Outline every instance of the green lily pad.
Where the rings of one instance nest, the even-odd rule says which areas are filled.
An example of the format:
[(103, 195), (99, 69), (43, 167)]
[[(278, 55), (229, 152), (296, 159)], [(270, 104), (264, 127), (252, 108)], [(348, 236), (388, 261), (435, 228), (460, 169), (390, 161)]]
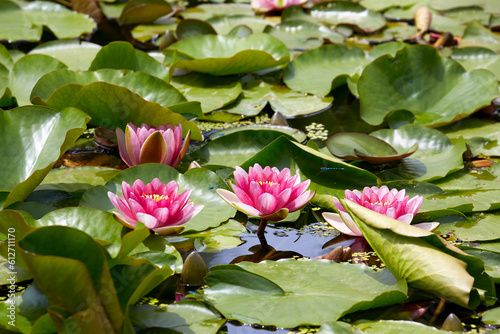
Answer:
[(497, 80), (500, 80), (500, 56), (492, 50), (488, 48), (480, 47), (463, 47), (465, 48), (454, 49), (451, 58), (460, 63), (467, 71), (471, 71), (475, 69), (485, 69), (491, 72), (496, 76)]
[(40, 45), (31, 50), (29, 54), (42, 54), (53, 57), (66, 65), (71, 70), (87, 70), (90, 66), (93, 60), (101, 48), (101, 46), (90, 42), (69, 40), (60, 40), (56, 41), (51, 41)]
[(409, 148), (407, 147), (402, 151), (397, 150), (387, 142), (382, 139), (369, 135), (361, 133), (356, 133), (342, 132), (334, 135), (329, 138), (326, 143), (328, 149), (335, 157), (351, 160), (363, 160), (372, 163), (384, 163), (399, 160), (412, 155), (418, 148), (418, 142)]
[(225, 3), (227, 4), (201, 4), (195, 7), (189, 8), (186, 11), (182, 12), (182, 17), (186, 19), (194, 19), (207, 20), (213, 17), (222, 16), (226, 15), (227, 16), (241, 15), (250, 16), (254, 15), (254, 12), (249, 4)]
[(41, 78), (34, 87), (31, 93), (31, 101), (35, 98), (34, 103), (39, 104), (43, 104), (57, 89), (70, 84), (87, 85), (99, 81), (127, 88), (145, 99), (159, 104), (164, 107), (187, 102), (186, 98), (173, 86), (158, 78), (143, 72), (133, 72), (128, 70), (102, 69), (103, 70), (74, 72), (69, 70), (52, 71)]
[(475, 46), (479, 46), (488, 48), (496, 52), (500, 52), (500, 37), (481, 25), (479, 22), (474, 21), (469, 24), (465, 30), (459, 45), (460, 47)]
[(23, 2), (21, 7), (18, 2), (8, 1), (0, 1), (0, 40), (6, 40), (15, 41), (20, 40), (37, 41), (41, 38), (43, 26), (47, 27), (59, 38), (74, 38), (86, 33), (90, 33), (96, 26), (95, 22), (88, 16), (72, 11), (61, 5), (49, 1)]
[(155, 21), (155, 20), (172, 12), (173, 10), (171, 6), (167, 2), (163, 0), (131, 0), (126, 3), (119, 18), (119, 23), (122, 25), (134, 24), (143, 23), (149, 23)]
[[(399, 110), (411, 111), (415, 118), (413, 125), (430, 125), (435, 126), (444, 125), (458, 120), (489, 104), (498, 94), (498, 87), (496, 79), (490, 72), (482, 70), (467, 72), (455, 61), (440, 57), (435, 48), (429, 46), (418, 45), (406, 47), (397, 52), (395, 58), (387, 55), (379, 57), (365, 68), (358, 82), (358, 90), (360, 98), (362, 119), (371, 124), (379, 124), (383, 122), (384, 118), (393, 112)], [(456, 96), (460, 96), (460, 105), (456, 105)]]
[(369, 34), (374, 32), (384, 27), (386, 22), (382, 14), (372, 10), (370, 10), (356, 3), (340, 1), (330, 1), (332, 2), (321, 3), (314, 6), (310, 9), (310, 16), (321, 23), (332, 25), (347, 25), (359, 30), (364, 33)]
[(489, 276), (493, 278), (496, 284), (500, 283), (500, 254), (495, 252), (491, 252), (482, 250), (475, 250), (474, 247), (469, 247), (461, 247), (466, 253), (474, 256), (478, 257), (484, 261), (485, 265), (485, 271)]
[[(253, 124), (251, 125), (246, 125), (246, 126), (230, 128), (212, 133), (209, 138), (211, 140), (219, 138), (237, 132), (250, 130), (265, 131), (276, 131), (291, 137), (296, 141), (300, 143), (304, 142), (308, 137), (301, 131), (291, 127), (281, 125), (263, 124)], [(255, 136), (259, 139), (260, 134)]]
[(366, 65), (376, 58), (384, 54), (395, 54), (397, 50), (402, 48), (405, 45), (401, 43), (387, 43), (375, 48), (369, 53), (365, 53), (361, 49), (354, 47), (350, 49), (345, 45), (325, 45), (319, 48), (307, 51), (303, 53), (287, 65), (284, 71), (284, 81), (287, 86), (294, 90), (305, 92), (321, 96), (325, 96), (334, 88), (346, 84), (346, 78), (359, 76)]
[(500, 221), (499, 215), (492, 213), (494, 214), (487, 214), (475, 215), (467, 219), (442, 223), (435, 232), (440, 235), (444, 235), (448, 233), (452, 233), (454, 237), (458, 238), (466, 242), (473, 241), (484, 241), (500, 239), (500, 234), (498, 231), (498, 225)]
[(43, 55), (26, 55), (18, 60), (15, 64), (11, 72), (11, 79), (9, 85), (9, 87), (16, 99), (19, 106), (31, 104), (29, 96), (33, 87), (34, 87), (37, 81), (45, 74), (55, 70), (66, 68), (66, 65), (59, 61), (49, 56)]
[(165, 108), (154, 102), (146, 101), (138, 95), (124, 87), (114, 85), (104, 82), (94, 82), (87, 85), (69, 84), (58, 89), (43, 103), (57, 110), (72, 106), (84, 111), (92, 117), (91, 124), (111, 129), (119, 127), (124, 129), (127, 123), (131, 122), (138, 125), (145, 123), (154, 126), (161, 124), (173, 123), (173, 125), (182, 124), (184, 136), (191, 129), (191, 138), (198, 140), (203, 138), (200, 131), (194, 122), (187, 121), (182, 115), (173, 112), (169, 109)]
[(433, 327), (422, 324), (417, 322), (409, 321), (383, 320), (373, 321), (362, 320), (355, 323), (355, 328), (359, 329), (363, 332), (361, 333), (374, 334), (383, 332), (389, 334), (407, 333), (436, 334), (443, 333), (443, 331)]
[(315, 143), (310, 141), (307, 146), (290, 141), (284, 137), (280, 137), (267, 146), (258, 153), (241, 165), (242, 169), (247, 169), (257, 163), (263, 166), (274, 166), (280, 169), (286, 167), (290, 169), (292, 175), (298, 173), (302, 180), (311, 179), (311, 184), (309, 189), (314, 190), (319, 194), (343, 195), (346, 189), (360, 188), (361, 189), (365, 186), (373, 186), (377, 184), (377, 177), (370, 172), (346, 163), (341, 160), (318, 151)]
[(500, 139), (500, 126), (499, 122), (472, 118), (468, 118), (438, 129), (453, 141), (455, 141), (462, 136), (467, 140), (467, 146), (470, 148), (472, 155), (476, 156), (480, 155), (489, 156), (500, 156), (500, 147), (498, 143)]
[(229, 218), (228, 222), (223, 224), (218, 227), (197, 233), (182, 233), (181, 237), (193, 240), (193, 247), (196, 251), (206, 253), (218, 252), (225, 249), (231, 249), (240, 245), (244, 242), (239, 237), (247, 232), (247, 231), (244, 225), (237, 221)]
[(17, 201), (23, 201), (47, 174), (57, 160), (76, 140), (84, 130), (89, 119), (86, 114), (76, 108), (66, 108), (58, 112), (50, 108), (34, 106), (27, 106), (5, 111), (0, 110), (0, 124), (4, 125), (0, 135), (0, 140), (3, 144), (0, 149), (2, 172), (0, 176), (0, 191), (10, 192), (4, 204), (5, 207)]
[(278, 66), (284, 64), (289, 61), (289, 52), (285, 45), (277, 39), (267, 34), (252, 34), (246, 38), (242, 38), (231, 36), (221, 36), (207, 35), (199, 36), (179, 41), (169, 46), (164, 52), (169, 59), (175, 50), (188, 57), (189, 60), (180, 60), (172, 64), (172, 68), (188, 70), (222, 76), (227, 75), (240, 74), (258, 71)]
[(500, 324), (500, 320), (499, 322), (500, 316), (500, 307), (498, 307), (489, 310), (483, 313), (482, 320), (484, 323), (493, 325), (496, 324)]
[(95, 71), (101, 69), (126, 69), (136, 71), (142, 71), (167, 81), (169, 77), (169, 71), (165, 66), (146, 53), (136, 49), (130, 44), (126, 42), (113, 42), (101, 48), (97, 54), (88, 70), (91, 71)]
[(264, 28), (269, 25), (272, 26), (273, 24), (272, 22), (263, 18), (254, 16), (242, 15), (230, 15), (228, 16), (217, 16), (207, 19), (207, 22), (213, 26), (213, 27), (219, 35), (226, 35), (237, 26), (241, 25), (245, 25), (251, 29), (253, 33), (260, 33), (264, 32)]
[(201, 104), (201, 108), (204, 113), (219, 109), (235, 100), (241, 92), (241, 85), (238, 78), (230, 78), (226, 77), (222, 78), (212, 76), (207, 74), (197, 73), (193, 73), (185, 76), (173, 76), (171, 82), (172, 85), (183, 94), (190, 101), (199, 101)]
[(211, 227), (216, 227), (222, 222), (234, 216), (235, 210), (220, 198), (215, 189), (222, 181), (215, 173), (203, 168), (195, 168), (188, 171), (184, 174), (181, 174), (171, 167), (166, 165), (158, 164), (145, 164), (126, 169), (116, 176), (103, 186), (98, 186), (87, 191), (83, 196), (79, 205), (109, 211), (111, 212), (115, 210), (108, 197), (107, 192), (110, 191), (121, 196), (121, 184), (124, 181), (132, 185), (135, 180), (141, 179), (145, 184), (151, 182), (153, 178), (158, 178), (165, 184), (173, 180), (179, 184), (179, 193), (189, 189), (193, 190), (190, 198), (194, 203), (194, 205), (205, 205), (200, 213), (184, 225), (186, 232), (191, 231), (201, 231)]
[(162, 328), (166, 330), (170, 329), (178, 333), (216, 334), (221, 326), (227, 321), (205, 303), (197, 301), (181, 301), (181, 302), (161, 307), (146, 305), (137, 306), (131, 309), (130, 314), (130, 319), (134, 326), (144, 329), (147, 328)]
[(314, 49), (319, 47), (324, 44), (324, 39), (326, 39), (333, 43), (343, 44), (344, 36), (336, 32), (325, 27), (303, 20), (295, 20), (289, 19), (273, 27), (269, 26), (263, 31), (281, 40), (289, 49), (306, 50)]
[(431, 232), (403, 223), (363, 207), (356, 203), (346, 200), (341, 200), (343, 206), (350, 211), (352, 217), (368, 242), (373, 249), (396, 278), (406, 280), (409, 286), (435, 295), (464, 307), (474, 308), (480, 304), (480, 295), (476, 289), (482, 289), (486, 290), (487, 303), (490, 304), (495, 294), (492, 280), (484, 272), (484, 262), (476, 257), (468, 255)]
[(418, 1), (416, 0), (360, 0), (360, 4), (366, 8), (376, 11), (382, 11), (391, 7), (407, 7), (413, 5)]
[(450, 17), (436, 14), (432, 14), (431, 29), (438, 32), (445, 33), (450, 33), (455, 36), (462, 36), (466, 28), (466, 24), (465, 24), (460, 20)]
[[(414, 126), (405, 126), (395, 130), (379, 130), (372, 133), (371, 135), (385, 141), (391, 145), (399, 152), (411, 151), (414, 146), (418, 144), (418, 150), (409, 159), (418, 161), (422, 171), (412, 171), (416, 174), (412, 178), (420, 181), (429, 180), (433, 180), (441, 178), (464, 167), (462, 156), (466, 149), (464, 138), (459, 138), (456, 144), (452, 145), (450, 140), (440, 132), (436, 130), (424, 127)], [(413, 173), (405, 168), (412, 165), (408, 160), (408, 165), (399, 166), (380, 173), (379, 177), (384, 180), (394, 179), (400, 177), (403, 179)]]
[(217, 33), (210, 23), (201, 20), (195, 19), (184, 19), (178, 23), (175, 32), (175, 36), (176, 34), (178, 40), (180, 40), (192, 37), (201, 35), (210, 34), (217, 35)]
[(236, 128), (228, 133), (224, 130), (218, 132), (213, 135), (213, 140), (200, 149), (186, 156), (183, 162), (184, 166), (193, 160), (210, 169), (215, 168), (228, 167), (233, 168), (242, 164), (264, 148), (273, 141), (282, 136), (293, 138), (290, 134), (286, 134), (280, 131), (277, 131), (263, 127), (258, 128)]
[(103, 185), (120, 172), (121, 171), (113, 168), (99, 167), (75, 167), (65, 169), (61, 168), (55, 169), (51, 169), (37, 188), (37, 190), (49, 190), (53, 189), (65, 191), (69, 193), (82, 193), (95, 186)]
[[(294, 327), (305, 324), (320, 325), (326, 320), (337, 319), (346, 314), (359, 310), (402, 302), (406, 299), (406, 286), (403, 281), (398, 281), (386, 270), (376, 272), (364, 265), (340, 264), (330, 261), (304, 260), (265, 261), (258, 263), (243, 262), (237, 265), (214, 266), (205, 278), (208, 288), (204, 288), (204, 295), (226, 318), (238, 320), (248, 324), (271, 325), (279, 327)], [(349, 279), (356, 276), (356, 280)]]

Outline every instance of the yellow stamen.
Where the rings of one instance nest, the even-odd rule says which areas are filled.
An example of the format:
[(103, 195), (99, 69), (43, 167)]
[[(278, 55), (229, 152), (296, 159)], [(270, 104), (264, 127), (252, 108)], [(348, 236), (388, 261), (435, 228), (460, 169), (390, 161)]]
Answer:
[(261, 185), (266, 184), (270, 185), (270, 186), (274, 184), (278, 184), (279, 186), (279, 183), (275, 183), (272, 181), (257, 181), (257, 183)]
[(155, 200), (157, 202), (163, 199), (168, 199), (168, 196), (155, 194), (151, 195), (142, 194), (144, 195), (141, 195), (145, 198), (151, 198)]

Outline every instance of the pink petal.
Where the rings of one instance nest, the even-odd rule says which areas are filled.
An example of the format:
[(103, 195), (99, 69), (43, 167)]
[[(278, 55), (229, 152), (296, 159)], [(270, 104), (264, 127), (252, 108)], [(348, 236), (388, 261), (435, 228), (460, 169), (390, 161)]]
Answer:
[(120, 156), (125, 163), (130, 167), (134, 165), (128, 152), (126, 141), (125, 134), (120, 128), (116, 128), (115, 132), (116, 132), (117, 141), (119, 149), (119, 152)]
[(127, 125), (125, 132), (126, 145), (128, 153), (128, 155), (130, 158), (132, 165), (133, 166), (138, 165), (140, 162), (140, 154), (141, 144), (136, 134), (131, 127)]
[(315, 194), (315, 191), (306, 191), (294, 200), (290, 202), (286, 205), (286, 208), (291, 212), (293, 212), (301, 208), (311, 201)]
[(269, 215), (275, 211), (279, 210), (281, 208), (276, 208), (277, 201), (275, 197), (275, 196), (272, 195), (268, 193), (263, 193), (263, 194), (259, 196), (257, 201), (256, 204), (257, 208), (265, 215)]
[(414, 215), (417, 212), (421, 205), (423, 201), (423, 196), (416, 196), (414, 197), (408, 201), (405, 211)]
[[(173, 164), (171, 166), (175, 168), (178, 166), (184, 157), (189, 147), (191, 132), (191, 130), (189, 130), (186, 135), (184, 142), (181, 149), (180, 150), (177, 155), (177, 157)], [(182, 139), (183, 138), (179, 139), (182, 140)]]
[(254, 203), (247, 193), (245, 192), (237, 186), (230, 183), (231, 186), (235, 194), (239, 199), (241, 202), (251, 206), (255, 205), (254, 204)]
[(202, 210), (204, 206), (202, 205), (193, 206), (193, 202), (190, 202), (183, 210), (178, 213), (178, 217), (176, 216), (175, 222), (171, 225), (180, 225), (185, 223), (190, 220), (195, 216)]
[(360, 230), (356, 227), (355, 231), (353, 231), (345, 224), (343, 220), (339, 214), (326, 212), (322, 214), (324, 218), (329, 224), (340, 232), (347, 235), (356, 236), (360, 237), (362, 234)]
[(170, 211), (169, 208), (157, 208), (153, 213), (154, 217), (158, 220), (158, 226), (163, 226), (167, 220), (168, 220)]
[(248, 175), (245, 170), (244, 170), (240, 167), (237, 166), (234, 172), (233, 173), (233, 177), (234, 175), (236, 185), (244, 191), (248, 191), (249, 182), (249, 178)]
[(148, 229), (152, 229), (158, 227), (159, 223), (157, 219), (153, 216), (149, 214), (145, 213), (138, 213), (137, 216), (138, 221), (144, 224)]
[(108, 192), (108, 196), (111, 202), (116, 209), (123, 215), (129, 218), (130, 221), (134, 221), (135, 219), (136, 218), (125, 201), (115, 194), (111, 192)]
[(117, 212), (113, 212), (113, 213), (121, 224), (128, 228), (134, 229), (137, 224), (137, 220), (133, 219), (133, 220), (128, 217)]

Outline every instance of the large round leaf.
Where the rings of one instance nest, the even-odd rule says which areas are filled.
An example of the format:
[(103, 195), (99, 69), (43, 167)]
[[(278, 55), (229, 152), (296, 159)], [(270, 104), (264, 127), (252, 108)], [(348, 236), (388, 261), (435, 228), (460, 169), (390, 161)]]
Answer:
[(484, 241), (500, 239), (500, 232), (498, 228), (500, 221), (500, 215), (496, 214), (483, 214), (479, 215), (475, 215), (471, 218), (442, 223), (435, 232), (440, 235), (444, 235), (450, 233), (452, 233), (454, 237), (464, 241), (464, 242), (477, 241)]
[(238, 4), (234, 3), (216, 4), (210, 3), (208, 4), (201, 4), (195, 7), (187, 9), (186, 11), (182, 12), (182, 17), (186, 19), (191, 18), (205, 20), (215, 17), (227, 15), (227, 16), (242, 15), (250, 16), (255, 14), (249, 4)]
[(207, 145), (185, 157), (184, 165), (191, 161), (196, 161), (202, 165), (206, 165), (216, 167), (229, 167), (233, 168), (242, 164), (269, 144), (276, 139), (284, 135), (284, 132), (275, 131), (262, 127), (258, 129), (235, 128), (230, 134), (225, 134), (225, 131), (214, 134), (214, 140), (210, 141)]
[(145, 99), (159, 104), (164, 107), (186, 102), (186, 99), (175, 87), (156, 77), (143, 72), (133, 72), (128, 70), (102, 69), (103, 70), (77, 72), (66, 70), (53, 71), (42, 77), (36, 84), (31, 93), (31, 99), (38, 97), (37, 100), (40, 104), (47, 100), (57, 89), (69, 84), (87, 85), (99, 81), (105, 82), (127, 88)]
[(322, 96), (327, 95), (332, 89), (345, 84), (348, 77), (352, 77), (359, 76), (366, 65), (374, 59), (384, 54), (394, 54), (405, 45), (401, 43), (389, 43), (376, 47), (367, 54), (357, 47), (349, 48), (345, 45), (325, 45), (317, 49), (306, 51), (286, 66), (284, 73), (284, 81), (288, 87), (297, 91), (306, 92)]
[(366, 208), (349, 200), (341, 200), (342, 204), (350, 213), (365, 238), (373, 249), (396, 278), (406, 280), (409, 286), (432, 294), (465, 307), (474, 308), (480, 304), (479, 292), (475, 289), (482, 289), (494, 294), (494, 286), (491, 280), (484, 272), (484, 262), (476, 257), (468, 255), (431, 232), (401, 222)]
[(48, 72), (65, 68), (67, 66), (58, 60), (46, 55), (26, 55), (18, 60), (14, 65), (11, 74), (11, 80), (9, 86), (13, 94), (16, 98), (19, 106), (31, 104), (29, 96), (32, 89), (40, 78)]
[[(406, 110), (411, 112), (415, 117), (414, 125), (427, 125), (438, 126), (453, 122), (462, 118), (489, 104), (498, 94), (498, 88), (496, 78), (489, 71), (479, 70), (467, 72), (455, 61), (440, 57), (435, 48), (428, 46), (418, 45), (407, 47), (397, 52), (395, 58), (388, 55), (383, 56), (375, 60), (365, 68), (358, 83), (358, 89), (361, 105), (361, 116), (363, 120), (374, 125), (382, 123), (386, 116), (397, 110)], [(460, 104), (456, 103), (456, 98), (460, 96)]]
[(202, 136), (196, 124), (188, 121), (181, 115), (173, 112), (169, 109), (165, 108), (154, 102), (146, 101), (138, 95), (124, 87), (114, 85), (104, 82), (96, 82), (86, 85), (68, 84), (55, 91), (45, 103), (47, 105), (57, 110), (60, 110), (69, 106), (76, 107), (84, 111), (92, 117), (91, 124), (112, 129), (119, 127), (124, 129), (127, 123), (131, 122), (138, 125), (145, 123), (155, 126), (168, 123), (177, 124), (182, 124), (184, 135), (190, 129), (192, 138), (200, 140)]
[(475, 69), (485, 69), (491, 72), (496, 76), (497, 80), (500, 80), (500, 55), (490, 49), (482, 47), (463, 47), (465, 48), (454, 49), (451, 58), (460, 63), (467, 71), (471, 71)]
[(172, 66), (178, 69), (188, 70), (216, 75), (226, 75), (239, 74), (253, 72), (270, 68), (286, 63), (289, 59), (289, 52), (285, 45), (277, 39), (267, 34), (253, 34), (245, 38), (226, 36), (204, 35), (186, 39), (175, 43), (168, 47), (165, 51), (168, 58), (175, 50), (191, 59), (189, 60), (182, 60), (175, 62)]
[(500, 123), (492, 120), (486, 120), (471, 118), (469, 119), (464, 119), (460, 121), (441, 128), (440, 129), (445, 135), (453, 141), (455, 141), (462, 136), (467, 140), (467, 144), (471, 151), (472, 155), (477, 156), (481, 155), (490, 156), (500, 156), (500, 146), (498, 145), (500, 138)]
[(56, 3), (45, 1), (27, 2), (21, 8), (14, 2), (8, 1), (0, 1), (0, 40), (8, 40), (13, 41), (22, 40), (37, 41), (41, 38), (43, 26), (47, 27), (59, 38), (74, 38), (86, 33), (90, 33), (96, 26), (95, 22), (88, 16), (72, 11)]
[(333, 25), (338, 25), (342, 24), (352, 26), (368, 34), (372, 33), (384, 27), (386, 22), (382, 14), (372, 10), (367, 9), (360, 5), (355, 3), (343, 1), (332, 1), (330, 2), (322, 3), (318, 4), (311, 8), (310, 13), (311, 17), (322, 23)]
[(31, 50), (29, 54), (42, 54), (50, 56), (57, 59), (66, 65), (70, 70), (84, 70), (88, 69), (92, 61), (101, 48), (101, 46), (96, 44), (83, 41), (67, 40), (59, 40), (45, 43), (38, 46)]
[(465, 30), (460, 43), (460, 46), (464, 47), (469, 46), (480, 46), (488, 48), (496, 52), (500, 52), (500, 37), (492, 32), (488, 29), (484, 27), (478, 22), (473, 21), (469, 24)]
[(104, 47), (98, 52), (89, 69), (91, 71), (107, 68), (114, 69), (126, 69), (136, 71), (142, 71), (165, 80), (168, 80), (168, 69), (162, 64), (145, 52), (135, 49), (131, 44), (124, 42), (113, 42)]
[(409, 148), (402, 151), (399, 151), (382, 139), (369, 135), (361, 133), (354, 133), (344, 132), (335, 134), (328, 139), (326, 144), (329, 151), (337, 157), (350, 160), (363, 160), (372, 163), (383, 163), (402, 159), (411, 155), (418, 149), (418, 142)]
[(228, 77), (222, 78), (200, 73), (192, 73), (184, 76), (176, 76), (172, 77), (171, 84), (182, 93), (190, 101), (199, 101), (203, 112), (207, 113), (214, 110), (219, 109), (235, 100), (241, 92), (241, 85), (237, 77), (232, 78)]
[(163, 0), (133, 0), (126, 3), (120, 16), (119, 19), (120, 24), (123, 25), (154, 22), (157, 19), (172, 12), (173, 10), (171, 6), (167, 2)]
[(406, 299), (406, 286), (403, 281), (398, 281), (386, 270), (376, 272), (363, 265), (339, 264), (332, 261), (300, 260), (265, 261), (259, 263), (243, 262), (238, 265), (213, 266), (205, 280), (209, 288), (204, 288), (204, 295), (226, 318), (238, 320), (247, 323), (263, 325), (273, 325), (279, 327), (294, 327), (304, 324), (319, 325), (327, 320), (338, 319), (343, 315), (367, 308), (383, 306), (401, 302)]
[(191, 230), (198, 231), (217, 226), (222, 222), (234, 216), (235, 210), (220, 198), (215, 189), (222, 181), (217, 174), (203, 168), (195, 168), (188, 171), (184, 174), (181, 174), (171, 167), (166, 165), (158, 164), (145, 164), (126, 169), (103, 186), (99, 186), (89, 190), (83, 195), (80, 205), (109, 211), (115, 210), (108, 197), (107, 192), (110, 191), (122, 196), (121, 185), (124, 180), (131, 185), (138, 179), (141, 179), (145, 184), (151, 182), (153, 178), (158, 178), (165, 184), (173, 180), (179, 184), (179, 193), (188, 189), (192, 189), (191, 199), (195, 205), (205, 205), (200, 213), (184, 225), (186, 233)]
[(4, 144), (0, 145), (0, 162), (2, 173), (0, 173), (0, 191), (11, 192), (4, 205), (7, 206), (17, 201), (24, 200), (29, 194), (42, 180), (60, 156), (72, 145), (85, 129), (89, 118), (86, 114), (76, 108), (67, 108), (57, 112), (50, 108), (35, 106), (27, 106), (5, 111), (0, 110), (0, 141)]
[(320, 47), (324, 42), (324, 38), (334, 43), (343, 43), (344, 39), (343, 35), (327, 28), (304, 20), (290, 20), (287, 20), (279, 24), (274, 27), (270, 26), (266, 27), (265, 32), (279, 39), (290, 49), (306, 50)]
[[(452, 172), (463, 168), (463, 160), (462, 156), (466, 149), (464, 138), (459, 138), (456, 144), (452, 145), (450, 140), (439, 131), (425, 127), (415, 126), (405, 126), (395, 130), (379, 130), (372, 133), (371, 135), (383, 140), (393, 146), (399, 152), (405, 152), (418, 144), (418, 150), (408, 159), (418, 160), (423, 166), (422, 174), (416, 172), (414, 179), (422, 181), (441, 178)], [(397, 174), (406, 175), (405, 166), (399, 166), (378, 175), (385, 180), (394, 179)]]
[(228, 16), (218, 16), (208, 19), (207, 22), (210, 23), (219, 35), (226, 35), (234, 28), (239, 25), (244, 25), (248, 27), (255, 33), (259, 33), (263, 32), (265, 27), (272, 24), (272, 22), (259, 17), (254, 16), (242, 15), (232, 15)]

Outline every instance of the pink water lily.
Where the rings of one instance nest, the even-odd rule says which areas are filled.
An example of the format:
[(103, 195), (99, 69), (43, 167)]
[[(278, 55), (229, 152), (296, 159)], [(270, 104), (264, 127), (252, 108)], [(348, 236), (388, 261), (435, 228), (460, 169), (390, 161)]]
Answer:
[[(422, 204), (423, 196), (416, 196), (410, 199), (409, 196), (405, 196), (405, 190), (389, 189), (386, 185), (379, 188), (375, 187), (365, 187), (362, 193), (357, 190), (345, 190), (345, 198), (374, 211), (405, 223), (410, 224), (414, 216)], [(362, 236), (361, 232), (350, 216), (343, 207), (339, 201), (333, 200), (335, 205), (340, 214), (332, 213), (322, 213), (325, 220), (336, 229), (342, 233), (353, 236)], [(440, 223), (421, 223), (412, 225), (429, 231), (435, 230)]]
[(176, 168), (180, 163), (187, 151), (190, 140), (190, 130), (187, 134), (183, 144), (182, 143), (182, 127), (179, 123), (176, 127), (171, 124), (161, 125), (157, 127), (152, 127), (144, 123), (139, 128), (132, 123), (128, 123), (124, 132), (119, 128), (115, 129), (121, 158), (129, 167), (146, 163), (162, 163)]
[(123, 199), (112, 192), (108, 192), (108, 196), (111, 202), (119, 212), (113, 212), (119, 221), (126, 227), (133, 228), (140, 222), (148, 228), (161, 235), (166, 235), (178, 233), (184, 229), (178, 225), (186, 223), (201, 211), (203, 205), (194, 206), (192, 201), (188, 201), (191, 194), (191, 190), (187, 190), (178, 196), (178, 184), (174, 181), (164, 184), (156, 177), (152, 182), (145, 185), (141, 180), (136, 180), (132, 186), (125, 182), (122, 182)]
[(251, 0), (252, 9), (258, 13), (266, 13), (275, 10), (283, 10), (283, 9), (293, 5), (302, 5), (308, 2), (306, 0)]
[(310, 183), (310, 179), (300, 183), (299, 175), (290, 176), (290, 171), (287, 167), (281, 171), (274, 167), (272, 168), (268, 166), (263, 169), (259, 164), (255, 164), (252, 168), (251, 166), (248, 173), (240, 167), (236, 167), (234, 174), (235, 184), (230, 183), (234, 193), (223, 189), (218, 189), (217, 192), (225, 201), (236, 209), (250, 216), (257, 216), (268, 221), (278, 221), (286, 218), (289, 212), (295, 211), (301, 208), (311, 201), (315, 193), (314, 191), (306, 191)]

